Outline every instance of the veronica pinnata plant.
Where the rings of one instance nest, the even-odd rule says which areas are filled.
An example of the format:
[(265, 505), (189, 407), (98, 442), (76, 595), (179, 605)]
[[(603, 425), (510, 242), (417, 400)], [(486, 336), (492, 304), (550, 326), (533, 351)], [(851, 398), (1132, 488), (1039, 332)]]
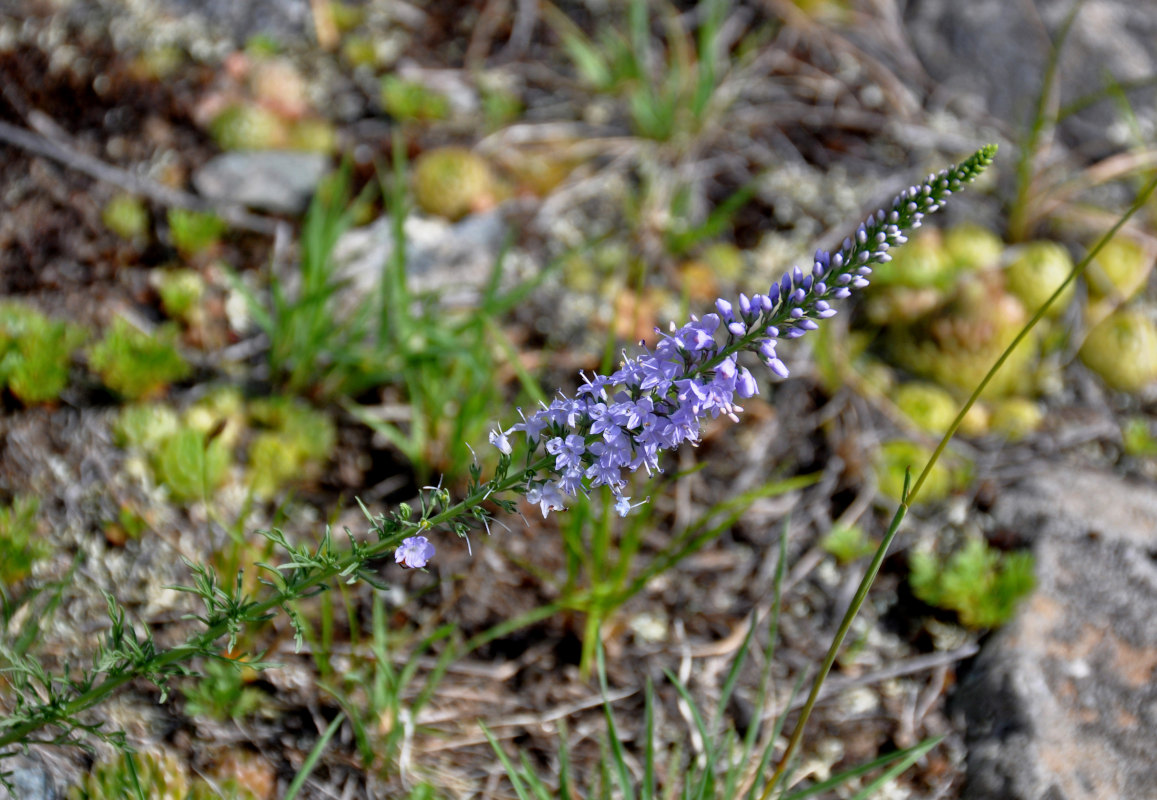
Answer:
[[(369, 541), (350, 534), (348, 548), (339, 547), (328, 528), (315, 547), (291, 544), (278, 529), (262, 533), (286, 561), (259, 565), (263, 589), (251, 596), (240, 572), (226, 580), (206, 564), (191, 564), (193, 586), (172, 587), (193, 595), (204, 608), (191, 618), (201, 629), (167, 650), (158, 646), (149, 629), (130, 623), (115, 598), (108, 596), (110, 627), (89, 667), (50, 672), (22, 649), (12, 648), (0, 635), (0, 665), (13, 697), (8, 715), (0, 719), (0, 760), (28, 742), (76, 743), (87, 734), (125, 747), (125, 735), (86, 721), (88, 712), (129, 682), (142, 677), (158, 685), (166, 698), (171, 679), (189, 674), (187, 663), (199, 658), (219, 659), (222, 645), (233, 654), (241, 632), (268, 620), (280, 609), (290, 617), (300, 647), (307, 631), (296, 601), (315, 595), (337, 579), (383, 586), (372, 562), (390, 551), (403, 566), (421, 567), (434, 557), (430, 533), (446, 529), (466, 538), (472, 529), (489, 528), (496, 507), (510, 514), (518, 509), (509, 494), (523, 494), (547, 513), (565, 508), (565, 499), (604, 484), (612, 489), (616, 511), (624, 516), (640, 503), (625, 494), (625, 474), (641, 468), (660, 470), (659, 455), (685, 442), (697, 443), (703, 420), (723, 414), (736, 420), (742, 408), (737, 402), (757, 394), (756, 380), (736, 359), (745, 350), (756, 354), (776, 378), (788, 373), (776, 350), (781, 340), (800, 338), (837, 312), (830, 304), (869, 284), (873, 265), (888, 261), (890, 248), (907, 240), (905, 234), (991, 163), (996, 147), (987, 145), (965, 161), (901, 192), (888, 207), (869, 217), (835, 253), (818, 252), (810, 270), (794, 269), (765, 293), (716, 303), (716, 311), (663, 335), (654, 349), (627, 359), (615, 373), (586, 378), (575, 399), (561, 396), (505, 431), (494, 430), (489, 438), (501, 454), (492, 479), (482, 482), (480, 465), (472, 464), (466, 497), (456, 504), (442, 486), (423, 488), (416, 507), (405, 503), (388, 514), (372, 515)], [(524, 467), (514, 472), (510, 434), (522, 432), (527, 442)], [(890, 537), (882, 545), (867, 575), (874, 575)], [(775, 779), (799, 742), (797, 729)], [(247, 665), (259, 670), (272, 665), (246, 658)], [(818, 690), (814, 689), (801, 717), (805, 720)], [(831, 654), (821, 673), (821, 680), (835, 658)], [(847, 633), (846, 621), (832, 652)], [(914, 495), (923, 483), (921, 476), (911, 490)]]

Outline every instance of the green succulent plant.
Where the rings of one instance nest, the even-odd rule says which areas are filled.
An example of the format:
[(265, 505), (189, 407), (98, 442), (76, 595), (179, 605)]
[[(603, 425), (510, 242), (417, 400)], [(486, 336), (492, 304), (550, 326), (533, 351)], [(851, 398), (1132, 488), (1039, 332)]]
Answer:
[[(949, 304), (909, 326), (890, 326), (884, 339), (895, 363), (922, 377), (933, 381), (949, 389), (967, 393), (977, 386), (1000, 355), (1012, 342), (1028, 318), (1021, 301), (1003, 289), (999, 273), (983, 272), (961, 279)], [(1032, 392), (1039, 358), (1037, 336), (1032, 334), (1021, 341), (981, 395), (988, 399)]]
[(1139, 241), (1119, 234), (1104, 245), (1086, 269), (1086, 277), (1092, 298), (1106, 297), (1113, 298), (1119, 302), (1130, 299), (1142, 289), (1146, 282), (1154, 264), (1153, 254)]
[(1044, 413), (1039, 404), (1027, 398), (1011, 397), (993, 403), (989, 425), (992, 432), (1002, 434), (1015, 441), (1020, 439), (1036, 431), (1044, 420)]
[(415, 161), (413, 179), (415, 199), (424, 212), (455, 220), (494, 202), (496, 189), (495, 179), (487, 162), (467, 148), (445, 147), (426, 151)]
[(1111, 388), (1126, 392), (1137, 391), (1157, 378), (1157, 328), (1149, 316), (1138, 309), (1123, 309), (1109, 315), (1090, 331), (1080, 350), (1080, 359)]
[(381, 103), (386, 112), (399, 121), (415, 121), (426, 122), (444, 119), (449, 116), (450, 108), (449, 100), (443, 95), (419, 83), (400, 78), (395, 75), (387, 75), (381, 81)]
[(837, 524), (825, 535), (821, 542), (821, 546), (826, 552), (835, 557), (841, 565), (847, 564), (873, 553), (879, 545), (870, 539), (861, 527), (854, 525), (843, 525)]
[(39, 500), (34, 496), (17, 496), (8, 504), (0, 504), (0, 583), (10, 585), (27, 577), (34, 563), (48, 556), (50, 552), (47, 542), (38, 535), (37, 515), (39, 510)]
[(280, 489), (292, 482), (315, 479), (326, 461), (330, 458), (336, 443), (336, 428), (330, 418), (300, 401), (278, 398), (253, 402), (250, 411), (253, 422), (266, 428), (255, 435), (248, 449), (248, 473), (249, 485), (256, 496), (266, 499), (273, 497)]
[(897, 250), (891, 261), (873, 266), (872, 284), (879, 287), (898, 286), (908, 288), (944, 287), (950, 285), (956, 274), (956, 265), (945, 249), (941, 233), (933, 228), (926, 228), (916, 235), (903, 247)]
[[(932, 449), (908, 440), (894, 440), (881, 444), (873, 463), (879, 493), (890, 501), (899, 502), (902, 497), (906, 471), (911, 469), (913, 475), (919, 472), (929, 460), (932, 454)], [(937, 502), (946, 498), (954, 491), (966, 486), (971, 479), (972, 465), (962, 457), (950, 457), (946, 454), (939, 459), (930, 472), (916, 501), (923, 503)]]
[(148, 238), (150, 221), (148, 212), (142, 200), (135, 195), (119, 194), (111, 199), (102, 210), (102, 221), (114, 234), (123, 239), (134, 242), (143, 242)]
[(169, 406), (158, 403), (140, 403), (126, 406), (122, 409), (114, 426), (115, 440), (119, 447), (134, 448), (149, 452), (159, 449), (160, 445), (177, 433), (180, 427), (180, 420), (176, 412)]
[(214, 214), (200, 212), (176, 208), (168, 210), (167, 217), (173, 244), (181, 254), (187, 257), (194, 257), (216, 246), (227, 227), (226, 223)]
[(921, 430), (931, 433), (944, 433), (954, 420), (960, 405), (948, 391), (937, 385), (924, 382), (909, 382), (901, 385), (893, 391), (892, 398), (897, 407)]
[(204, 498), (224, 483), (231, 461), (230, 448), (219, 438), (209, 438), (203, 431), (185, 427), (163, 442), (153, 456), (153, 468), (158, 481), (168, 488), (175, 501), (186, 502)]
[[(1024, 245), (1016, 250), (1015, 258), (1005, 270), (1006, 288), (1020, 300), (1028, 313), (1035, 313), (1065, 281), (1073, 270), (1074, 264), (1067, 250), (1060, 244), (1048, 241), (1039, 241)], [(1062, 314), (1071, 302), (1075, 291), (1075, 285), (1071, 283), (1047, 312), (1048, 316), (1054, 318)]]
[(88, 335), (83, 328), (65, 322), (52, 320), (34, 309), (17, 302), (0, 302), (0, 385), (5, 385), (25, 406), (56, 401), (67, 384), (73, 354)]
[(176, 343), (179, 333), (175, 326), (168, 324), (160, 327), (151, 335), (138, 329), (121, 317), (117, 317), (103, 338), (89, 350), (89, 366), (98, 374), (106, 386), (126, 399), (133, 400), (143, 399), (159, 394), (172, 383), (186, 378), (192, 370), (177, 350)]
[(970, 628), (992, 628), (1000, 626), (1012, 616), (1018, 602), (1032, 590), (1035, 584), (1033, 558), (1030, 552), (1001, 553), (991, 548), (982, 537), (970, 538), (962, 548), (944, 559), (927, 549), (914, 550), (909, 559), (909, 583), (916, 597), (930, 605), (956, 612), (962, 624)]
[(250, 150), (268, 150), (284, 147), (288, 139), (288, 132), (284, 121), (270, 110), (252, 103), (238, 103), (225, 109), (213, 119), (209, 126), (209, 132), (220, 149), (227, 151)]
[(982, 226), (971, 224), (962, 224), (947, 230), (943, 235), (943, 246), (947, 256), (957, 271), (970, 271), (993, 268), (1000, 263), (1004, 250), (1004, 244), (1000, 237)]
[(187, 324), (194, 323), (200, 314), (200, 304), (207, 288), (205, 280), (197, 270), (184, 268), (165, 268), (152, 270), (150, 280), (160, 296), (162, 308), (169, 317)]
[(243, 668), (239, 664), (218, 660), (208, 660), (199, 680), (189, 682), (180, 689), (186, 701), (185, 711), (190, 715), (208, 717), (219, 721), (230, 720), (240, 720), (259, 709), (265, 698), (264, 692), (245, 684)]
[(153, 800), (252, 800), (253, 794), (239, 788), (235, 780), (219, 781), (215, 787), (199, 777), (190, 777), (187, 770), (174, 755), (145, 751), (133, 753), (121, 753), (111, 759), (98, 762), (79, 784), (70, 789), (68, 795), (69, 800), (123, 800), (140, 796), (137, 786), (143, 796)]

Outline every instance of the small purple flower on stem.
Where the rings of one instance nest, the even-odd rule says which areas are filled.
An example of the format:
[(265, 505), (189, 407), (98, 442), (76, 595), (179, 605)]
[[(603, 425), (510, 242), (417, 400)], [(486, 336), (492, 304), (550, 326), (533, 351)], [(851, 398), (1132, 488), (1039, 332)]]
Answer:
[(395, 562), (407, 568), (423, 568), (435, 556), (435, 548), (425, 536), (407, 537), (395, 551)]

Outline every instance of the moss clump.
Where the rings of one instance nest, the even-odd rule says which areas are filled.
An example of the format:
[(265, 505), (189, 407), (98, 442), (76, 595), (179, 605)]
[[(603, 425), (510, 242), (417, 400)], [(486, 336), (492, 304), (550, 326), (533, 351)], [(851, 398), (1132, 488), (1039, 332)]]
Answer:
[(256, 496), (265, 499), (271, 498), (283, 487), (295, 481), (317, 479), (324, 463), (329, 459), (336, 444), (336, 430), (330, 418), (299, 401), (280, 399), (254, 401), (250, 409), (252, 422), (265, 428), (256, 434), (250, 444), (248, 456), (248, 475), (250, 488)]
[(1131, 298), (1145, 285), (1154, 263), (1153, 254), (1137, 240), (1119, 235), (1106, 243), (1089, 265), (1085, 273), (1091, 296), (1095, 298), (1107, 297), (1122, 302)]
[(972, 271), (993, 268), (1000, 264), (1004, 249), (1004, 244), (1000, 237), (982, 226), (971, 224), (962, 224), (947, 230), (943, 236), (943, 245), (947, 256), (957, 271)]
[[(1008, 266), (1005, 273), (1007, 290), (1021, 301), (1028, 313), (1034, 314), (1068, 278), (1074, 267), (1073, 261), (1064, 247), (1054, 242), (1040, 241), (1025, 245), (1017, 250), (1015, 258)], [(1049, 317), (1057, 317), (1067, 308), (1074, 295), (1075, 287), (1071, 283), (1047, 312)]]
[(841, 525), (837, 524), (826, 534), (821, 542), (821, 546), (826, 552), (835, 557), (840, 564), (847, 564), (873, 553), (878, 548), (878, 543), (872, 541), (858, 525)]
[[(890, 353), (897, 364), (946, 388), (967, 393), (977, 386), (1000, 355), (1013, 341), (1028, 318), (1023, 305), (1017, 298), (1005, 291), (999, 273), (986, 272), (975, 275), (960, 282), (951, 301), (936, 312), (909, 326), (890, 326), (885, 337)], [(1031, 392), (1034, 388), (1035, 372), (1039, 360), (1037, 338), (1030, 334), (1014, 351), (986, 388), (983, 396), (990, 399)]]
[(167, 217), (174, 247), (185, 257), (195, 257), (217, 247), (227, 227), (225, 222), (213, 214), (173, 208), (169, 210)]
[(142, 200), (134, 195), (120, 194), (110, 200), (102, 210), (102, 220), (106, 227), (122, 239), (141, 244), (148, 238), (150, 221), (148, 212)]
[(84, 329), (66, 322), (52, 320), (35, 310), (16, 302), (0, 303), (0, 386), (5, 386), (25, 405), (55, 402), (67, 384), (73, 353), (83, 342), (87, 335)]
[(183, 268), (154, 269), (150, 274), (150, 281), (157, 291), (166, 315), (187, 325), (194, 325), (203, 315), (200, 305), (207, 288), (205, 280), (197, 270)]
[(126, 399), (135, 400), (144, 399), (161, 394), (170, 384), (188, 377), (192, 370), (177, 350), (176, 343), (179, 334), (175, 326), (168, 324), (160, 327), (151, 335), (134, 327), (123, 318), (117, 317), (101, 341), (89, 350), (89, 363), (107, 387)]
[(34, 497), (17, 496), (10, 504), (0, 505), (0, 583), (10, 585), (27, 577), (34, 563), (46, 557), (50, 553), (47, 543), (38, 536), (37, 514), (39, 510), (39, 501)]
[(484, 210), (494, 204), (497, 190), (495, 177), (486, 161), (468, 149), (456, 147), (431, 149), (419, 156), (414, 165), (413, 182), (416, 201), (425, 212), (456, 221), (469, 213)]
[(1112, 388), (1126, 392), (1138, 391), (1157, 377), (1157, 328), (1149, 316), (1136, 309), (1118, 311), (1108, 316), (1091, 330), (1080, 350), (1080, 359)]
[(900, 386), (893, 392), (893, 400), (899, 409), (921, 430), (931, 433), (944, 433), (953, 421), (959, 409), (959, 405), (953, 396), (946, 390), (936, 385), (922, 382), (910, 382)]
[(122, 800), (143, 795), (151, 800), (252, 800), (255, 795), (238, 787), (236, 780), (228, 780), (215, 787), (200, 778), (190, 777), (186, 769), (173, 755), (148, 752), (138, 752), (133, 754), (123, 753), (109, 760), (98, 762), (79, 784), (68, 791), (68, 800)]
[(914, 594), (925, 603), (957, 613), (962, 624), (970, 628), (992, 628), (1001, 625), (1011, 617), (1019, 600), (1029, 593), (1035, 585), (1033, 556), (1027, 552), (1002, 554), (990, 547), (984, 539), (977, 537), (969, 540), (964, 547), (947, 558), (942, 558), (926, 549), (913, 552), (909, 560), (910, 573), (909, 582)]
[[(905, 440), (894, 440), (882, 444), (874, 460), (874, 468), (879, 493), (890, 501), (899, 502), (902, 498), (906, 471), (911, 470), (913, 481), (933, 454), (931, 448)], [(947, 498), (950, 493), (966, 485), (971, 477), (971, 465), (962, 459), (945, 454), (933, 467), (916, 500), (923, 503), (936, 502)]]
[(159, 482), (166, 486), (175, 500), (183, 502), (206, 498), (224, 483), (231, 460), (229, 449), (219, 438), (211, 438), (201, 431), (194, 429), (182, 429), (162, 443), (153, 460), (153, 468)]
[(394, 75), (387, 75), (381, 81), (381, 103), (386, 112), (399, 121), (412, 121), (427, 122), (445, 119), (450, 114), (450, 102), (445, 96), (419, 83), (405, 80)]
[(284, 121), (270, 110), (252, 103), (245, 103), (230, 106), (217, 115), (209, 125), (209, 133), (220, 148), (227, 151), (242, 150), (268, 150), (284, 147), (288, 139), (288, 132)]
[(1039, 404), (1026, 398), (1014, 398), (1001, 400), (994, 404), (991, 412), (990, 427), (992, 432), (1002, 434), (1014, 441), (1022, 438), (1036, 431), (1044, 420), (1044, 413)]

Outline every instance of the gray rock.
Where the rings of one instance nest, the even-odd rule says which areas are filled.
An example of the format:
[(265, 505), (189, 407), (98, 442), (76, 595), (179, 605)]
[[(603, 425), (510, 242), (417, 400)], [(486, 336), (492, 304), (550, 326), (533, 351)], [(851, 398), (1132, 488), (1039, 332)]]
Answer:
[[(1073, 4), (1073, 0), (1038, 0), (1028, 3), (999, 0), (915, 0), (906, 6), (905, 23), (910, 41), (931, 76), (949, 90), (961, 93), (991, 114), (1012, 124), (1011, 133), (1024, 133), (1035, 109), (1051, 46)], [(1062, 141), (1092, 157), (1101, 157), (1131, 140), (1125, 117), (1105, 90), (1110, 76), (1120, 83), (1151, 78), (1157, 71), (1157, 18), (1151, 3), (1132, 0), (1089, 0), (1083, 3), (1061, 52), (1058, 74), (1061, 106), (1100, 94), (1102, 99), (1060, 123)], [(1157, 125), (1157, 106), (1149, 83), (1127, 95), (1147, 137)]]
[(288, 151), (237, 151), (223, 154), (212, 159), (200, 168), (193, 177), (193, 184), (203, 196), (217, 201), (233, 203), (277, 213), (295, 214), (304, 211), (318, 184), (330, 168), (330, 157), (319, 153)]
[[(445, 305), (471, 304), (489, 280), (503, 243), (507, 229), (500, 212), (494, 211), (469, 216), (456, 223), (412, 214), (405, 219), (404, 230), (406, 241), (406, 268), (409, 290), (414, 293), (437, 292)], [(347, 282), (342, 293), (347, 304), (370, 295), (380, 283), (383, 267), (392, 256), (394, 245), (391, 219), (383, 218), (368, 226), (349, 231), (340, 238), (334, 250), (334, 261), (339, 278)]]
[(993, 512), (998, 524), (1032, 535), (1039, 586), (1014, 619), (989, 639), (956, 695), (955, 707), (965, 715), (968, 762), (964, 800), (1101, 800), (1105, 798), (1157, 798), (1157, 777), (1152, 755), (1157, 739), (1157, 583), (1157, 564), (1149, 553), (1157, 543), (1153, 524), (1157, 493), (1153, 486), (1126, 483), (1110, 475), (1054, 469), (1039, 473), (1003, 496)]
[(38, 759), (20, 753), (0, 762), (0, 768), (9, 773), (6, 780), (13, 786), (11, 792), (0, 786), (0, 800), (56, 800), (61, 796), (47, 767)]
[(246, 0), (242, 3), (235, 0), (161, 0), (160, 5), (173, 15), (182, 16), (198, 16), (211, 27), (227, 34), (240, 46), (256, 34), (267, 35), (284, 42), (305, 41), (311, 33), (312, 23), (309, 0)]

